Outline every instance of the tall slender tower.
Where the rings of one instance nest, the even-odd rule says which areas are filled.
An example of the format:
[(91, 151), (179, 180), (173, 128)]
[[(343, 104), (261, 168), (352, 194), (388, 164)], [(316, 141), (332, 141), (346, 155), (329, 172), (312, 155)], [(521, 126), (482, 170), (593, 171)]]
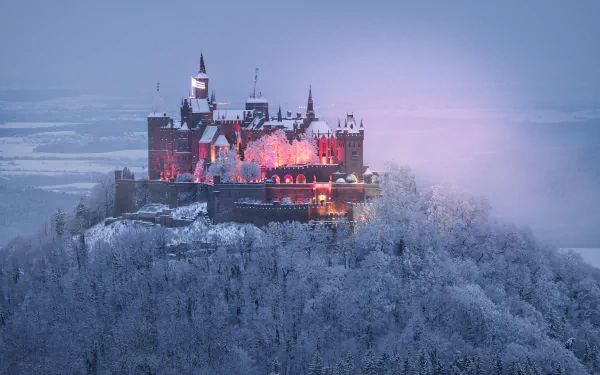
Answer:
[(306, 115), (308, 120), (310, 120), (307, 122), (310, 122), (315, 119), (314, 106), (312, 96), (312, 88), (313, 87), (309, 86), (309, 93), (307, 107)]
[(203, 55), (201, 51), (198, 73), (196, 77), (192, 77), (192, 86), (194, 98), (199, 99), (208, 99), (209, 87), (209, 78), (207, 74), (206, 75), (206, 70)]

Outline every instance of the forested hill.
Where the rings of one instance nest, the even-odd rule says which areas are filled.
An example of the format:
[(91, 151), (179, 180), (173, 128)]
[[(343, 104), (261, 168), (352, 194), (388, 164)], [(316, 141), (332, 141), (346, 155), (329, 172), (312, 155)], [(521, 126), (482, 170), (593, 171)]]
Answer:
[[(528, 230), (497, 222), (489, 214), (489, 202), (451, 188), (435, 187), (416, 194), (411, 171), (391, 164), (382, 184), (384, 194), (375, 211), (352, 230), (342, 223), (335, 230), (293, 223), (273, 224), (261, 229), (246, 225), (227, 224), (208, 227), (200, 221), (185, 229), (146, 228), (126, 221), (86, 229), (87, 206), (80, 204), (75, 215), (65, 217), (60, 233), (16, 239), (0, 252), (0, 374), (97, 374), (389, 374), (580, 374), (600, 372), (600, 271), (583, 263), (574, 253), (563, 254), (537, 241)], [(179, 242), (191, 244), (185, 256), (170, 254)]]

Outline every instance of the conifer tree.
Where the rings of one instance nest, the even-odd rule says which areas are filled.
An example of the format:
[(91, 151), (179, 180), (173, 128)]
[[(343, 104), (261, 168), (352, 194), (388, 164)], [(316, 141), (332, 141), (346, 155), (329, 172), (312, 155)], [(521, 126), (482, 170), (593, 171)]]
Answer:
[(372, 349), (368, 349), (363, 359), (363, 367), (362, 374), (367, 375), (378, 375), (379, 373), (374, 351)]
[(61, 209), (57, 209), (57, 211), (54, 215), (54, 226), (57, 236), (62, 236), (65, 230), (66, 221), (65, 216)]
[(308, 374), (311, 375), (323, 375), (323, 361), (318, 351), (317, 351), (313, 357), (313, 358), (309, 366), (309, 369)]

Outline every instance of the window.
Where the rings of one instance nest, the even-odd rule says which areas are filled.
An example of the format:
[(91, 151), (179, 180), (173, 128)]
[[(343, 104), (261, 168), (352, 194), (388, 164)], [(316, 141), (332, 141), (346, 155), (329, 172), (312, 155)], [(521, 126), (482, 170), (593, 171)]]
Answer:
[(358, 160), (358, 153), (356, 151), (352, 151), (352, 160)]

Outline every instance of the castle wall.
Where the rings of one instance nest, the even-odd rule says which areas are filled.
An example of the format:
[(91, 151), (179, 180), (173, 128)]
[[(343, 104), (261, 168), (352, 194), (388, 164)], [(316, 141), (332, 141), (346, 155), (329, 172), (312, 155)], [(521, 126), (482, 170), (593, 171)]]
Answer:
[(238, 221), (239, 219), (236, 214), (236, 202), (245, 199), (249, 201), (265, 202), (266, 198), (266, 194), (265, 183), (221, 183), (215, 178), (215, 184), (211, 187), (212, 191), (209, 190), (208, 213), (213, 223), (220, 223), (230, 221)]
[(311, 200), (314, 196), (313, 184), (276, 184), (268, 183), (266, 191), (266, 199), (268, 202), (275, 201), (280, 201), (284, 198), (290, 198), (292, 203), (306, 203)]
[(338, 170), (338, 164), (315, 164), (313, 165), (299, 166), (275, 168), (266, 170), (266, 178), (271, 179), (276, 173), (279, 177), (281, 182), (284, 183), (284, 177), (288, 174), (293, 177), (294, 182), (296, 182), (298, 175), (303, 174), (306, 178), (306, 182), (311, 184), (316, 176), (317, 182), (329, 182), (330, 176)]
[(238, 222), (247, 223), (251, 223), (258, 226), (264, 226), (273, 221), (278, 222), (292, 221), (307, 222), (309, 221), (309, 204), (282, 205), (278, 203), (272, 204), (260, 204), (238, 203), (236, 204), (237, 220)]
[(355, 202), (353, 203), (363, 202), (365, 198), (365, 185), (361, 183), (354, 184), (333, 184), (331, 191), (331, 198), (333, 201), (348, 202)]
[(172, 181), (150, 180), (130, 180), (116, 179), (115, 195), (114, 216), (120, 216), (126, 213), (130, 213), (135, 212), (145, 205), (151, 203), (165, 204), (170, 208), (174, 208), (196, 202), (207, 202), (209, 198), (209, 190), (207, 184), (189, 183), (181, 183)]
[[(292, 221), (307, 222), (313, 220), (334, 220), (347, 216), (352, 221), (363, 214), (365, 197), (375, 197), (380, 195), (379, 186), (374, 184), (333, 184), (325, 183), (291, 184), (255, 183), (221, 183), (217, 175), (214, 184), (196, 183), (177, 183), (173, 181), (149, 180), (122, 180), (116, 172), (115, 216), (136, 212), (143, 206), (150, 203), (165, 204), (172, 208), (196, 202), (207, 202), (208, 215), (213, 223), (233, 222), (250, 223), (260, 226), (265, 225), (272, 221)], [(187, 225), (187, 222), (174, 222), (170, 221), (163, 224), (169, 226)], [(288, 197), (293, 204), (281, 204), (281, 199)], [(319, 200), (324, 194), (325, 200)]]

